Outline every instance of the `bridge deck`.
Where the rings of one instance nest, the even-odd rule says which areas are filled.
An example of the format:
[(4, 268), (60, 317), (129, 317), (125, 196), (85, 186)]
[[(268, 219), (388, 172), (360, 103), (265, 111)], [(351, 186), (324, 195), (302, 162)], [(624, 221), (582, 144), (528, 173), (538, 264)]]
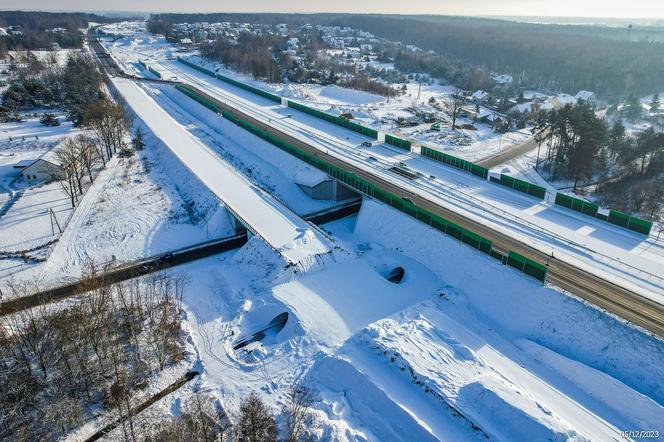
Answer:
[(205, 184), (250, 231), (261, 237), (290, 262), (296, 263), (309, 256), (324, 253), (331, 249), (329, 241), (323, 234), (267, 193), (258, 188), (237, 172), (169, 115), (141, 88), (132, 81), (124, 79), (113, 79), (114, 84), (132, 109), (154, 134), (165, 143), (182, 162), (189, 169)]

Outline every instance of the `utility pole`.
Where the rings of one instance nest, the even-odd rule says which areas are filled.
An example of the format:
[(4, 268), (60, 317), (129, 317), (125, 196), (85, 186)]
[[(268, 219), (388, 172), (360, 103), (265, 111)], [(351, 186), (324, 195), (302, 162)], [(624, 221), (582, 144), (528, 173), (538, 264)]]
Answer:
[(53, 235), (55, 235), (54, 227), (54, 223), (56, 225), (60, 234), (64, 233), (63, 232), (61, 227), (54, 212), (53, 212), (52, 208), (49, 208), (49, 213), (51, 222), (52, 234)]

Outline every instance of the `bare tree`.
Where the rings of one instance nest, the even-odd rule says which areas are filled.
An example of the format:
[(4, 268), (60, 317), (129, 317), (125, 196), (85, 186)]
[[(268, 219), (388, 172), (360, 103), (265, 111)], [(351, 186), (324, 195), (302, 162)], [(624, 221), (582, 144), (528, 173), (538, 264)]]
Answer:
[(117, 150), (122, 148), (125, 143), (125, 139), (128, 134), (130, 124), (130, 120), (122, 106), (107, 99), (102, 99), (90, 104), (86, 110), (85, 117), (86, 122), (94, 132), (99, 141), (101, 159), (104, 163), (110, 159)]
[(84, 135), (78, 135), (75, 139), (81, 164), (84, 167), (91, 184), (93, 181), (93, 174), (92, 172), (99, 159), (99, 155), (93, 139)]
[(277, 428), (275, 419), (273, 415), (258, 395), (254, 392), (249, 395), (240, 405), (240, 417), (236, 428), (238, 440), (242, 442), (272, 442), (277, 440)]
[(68, 184), (65, 188), (72, 192), (71, 184), (73, 183), (77, 185), (78, 192), (79, 196), (83, 194), (83, 187), (82, 182), (84, 174), (83, 169), (83, 165), (80, 158), (79, 145), (75, 137), (70, 137), (63, 141), (56, 150), (55, 155), (64, 171), (64, 178)]
[(452, 118), (452, 129), (456, 129), (456, 121), (462, 109), (462, 107), (465, 103), (465, 98), (461, 92), (457, 91), (452, 94), (444, 100), (444, 105), (446, 109), (450, 114)]
[(304, 438), (307, 427), (307, 421), (311, 418), (312, 414), (310, 408), (316, 400), (317, 395), (317, 391), (303, 384), (293, 384), (287, 394), (287, 400), (283, 408), (283, 413), (285, 420), (285, 437), (288, 442), (296, 442)]

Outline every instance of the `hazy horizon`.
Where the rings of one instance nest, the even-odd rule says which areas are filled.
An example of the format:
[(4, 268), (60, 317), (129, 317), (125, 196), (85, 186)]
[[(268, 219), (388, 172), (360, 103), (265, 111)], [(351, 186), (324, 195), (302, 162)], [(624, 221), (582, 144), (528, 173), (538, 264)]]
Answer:
[(176, 0), (145, 0), (139, 3), (132, 0), (116, 0), (112, 9), (108, 9), (108, 4), (92, 5), (87, 0), (4, 0), (1, 10), (79, 11), (84, 12), (145, 14), (157, 12), (200, 13), (226, 12), (307, 13), (364, 13), (449, 15), (532, 18), (543, 17), (565, 19), (573, 18), (584, 19), (630, 19), (658, 21), (664, 18), (664, 2), (655, 3), (651, 0), (634, 0), (628, 3), (599, 0), (562, 0), (554, 3), (546, 0), (478, 0), (471, 3), (463, 0), (413, 0), (407, 4), (388, 4), (372, 0), (361, 2), (346, 0), (340, 0), (334, 3), (311, 0), (304, 5), (300, 2), (278, 2), (271, 0), (256, 0), (238, 5), (230, 5), (214, 0), (201, 0), (186, 3)]

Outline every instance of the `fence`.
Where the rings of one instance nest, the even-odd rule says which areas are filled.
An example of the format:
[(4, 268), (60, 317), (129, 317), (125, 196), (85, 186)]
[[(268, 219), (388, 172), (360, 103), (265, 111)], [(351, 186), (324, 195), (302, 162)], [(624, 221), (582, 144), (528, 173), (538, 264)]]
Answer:
[(598, 212), (599, 208), (597, 204), (580, 199), (558, 192), (556, 195), (555, 203), (562, 206), (608, 222), (648, 236), (653, 226), (652, 222), (614, 210), (610, 210), (608, 216)]
[(489, 170), (483, 167), (466, 160), (453, 156), (425, 146), (422, 146), (421, 151), (421, 155), (449, 165), (456, 168), (460, 169), (486, 179), (488, 178)]
[(344, 118), (338, 117), (316, 109), (314, 109), (296, 102), (288, 100), (287, 103), (289, 107), (316, 117), (361, 134), (372, 138), (377, 139), (378, 135), (377, 131), (350, 121)]
[[(221, 109), (211, 101), (190, 88), (178, 85), (177, 89), (209, 108), (217, 112), (221, 111), (223, 117), (296, 157), (321, 170), (330, 176), (359, 191), (388, 205), (472, 247), (541, 281), (546, 279), (546, 267), (534, 261), (512, 252), (506, 256), (497, 251), (493, 250), (492, 241), (427, 210), (419, 207), (410, 201), (392, 194), (365, 180), (349, 172), (308, 153), (297, 147), (242, 119), (231, 112)], [(514, 258), (510, 261), (509, 256), (521, 258)]]
[(281, 97), (266, 91), (236, 80), (218, 73), (214, 72), (182, 58), (178, 56), (177, 60), (180, 62), (197, 70), (220, 80), (268, 99), (277, 103), (281, 103)]
[(412, 146), (410, 141), (406, 140), (387, 134), (385, 136), (385, 142), (396, 147), (410, 151)]
[(501, 174), (500, 179), (496, 182), (499, 184), (511, 188), (520, 192), (525, 193), (540, 199), (544, 199), (546, 195), (546, 189), (543, 187), (518, 179), (505, 174)]

